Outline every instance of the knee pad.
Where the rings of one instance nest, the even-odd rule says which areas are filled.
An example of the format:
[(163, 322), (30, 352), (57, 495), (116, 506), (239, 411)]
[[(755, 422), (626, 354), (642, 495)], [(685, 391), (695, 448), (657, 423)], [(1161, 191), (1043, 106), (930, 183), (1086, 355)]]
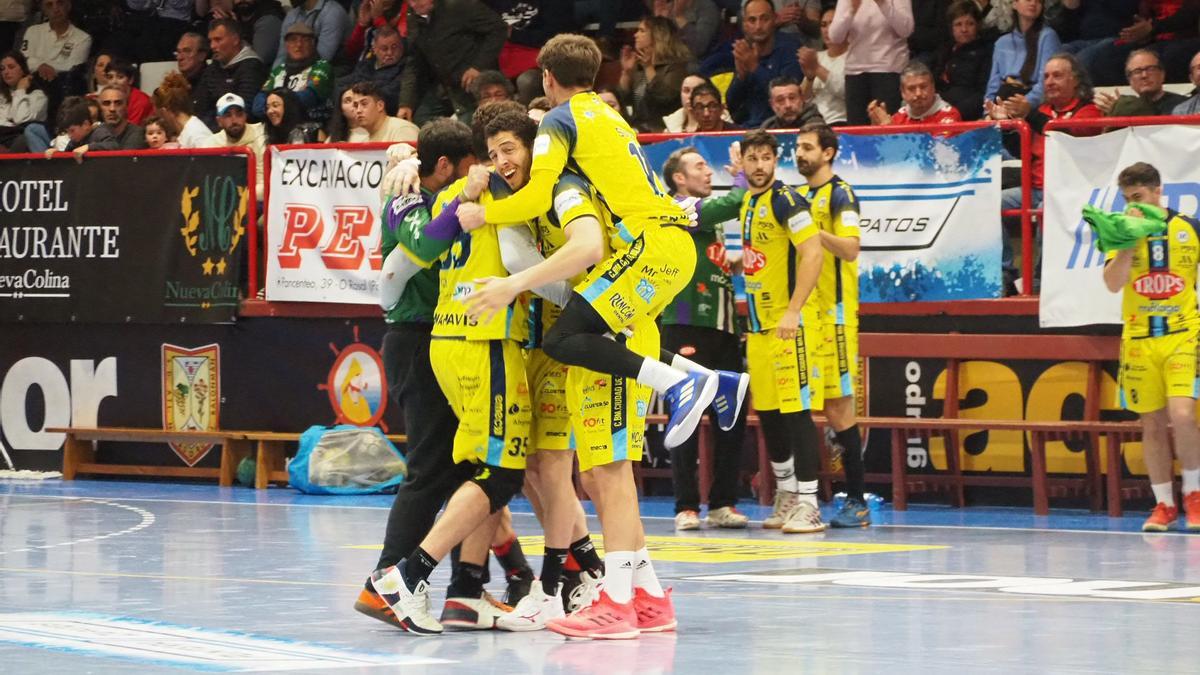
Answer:
[(524, 471), (481, 464), (470, 479), (485, 493), (489, 500), (490, 512), (494, 513), (505, 507), (509, 502), (521, 489), (524, 481)]

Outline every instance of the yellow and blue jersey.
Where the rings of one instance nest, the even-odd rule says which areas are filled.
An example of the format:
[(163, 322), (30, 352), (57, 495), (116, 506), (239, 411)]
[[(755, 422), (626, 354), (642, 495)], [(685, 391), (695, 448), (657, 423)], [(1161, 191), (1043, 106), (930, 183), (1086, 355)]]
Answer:
[[(1197, 306), (1197, 266), (1200, 261), (1200, 222), (1168, 209), (1167, 228), (1161, 235), (1148, 236), (1134, 247), (1130, 278), (1123, 289), (1122, 310), (1124, 338), (1158, 337), (1193, 329), (1200, 325), (1200, 311)], [(1117, 253), (1110, 250), (1105, 259), (1110, 261)]]
[[(758, 194), (746, 193), (743, 198), (740, 216), (744, 246), (743, 264), (748, 300), (746, 327), (749, 332), (761, 332), (775, 328), (787, 307), (794, 284), (794, 246), (798, 246), (819, 233), (810, 213), (808, 200), (778, 180), (767, 190)], [(800, 325), (819, 326), (818, 304), (815, 291), (805, 303)]]
[(550, 210), (552, 193), (556, 181), (565, 169), (570, 169), (587, 180), (600, 195), (604, 203), (629, 234), (628, 241), (635, 239), (644, 228), (662, 225), (688, 226), (688, 219), (682, 208), (671, 198), (661, 180), (648, 163), (637, 140), (637, 134), (621, 116), (601, 100), (593, 91), (579, 93), (547, 113), (541, 122), (535, 142), (529, 183), (512, 197), (495, 201), (486, 207), (485, 216), (488, 222), (505, 223), (528, 221)]
[[(857, 325), (859, 305), (857, 261), (844, 261), (823, 246), (824, 260), (816, 291), (823, 322), (834, 325)], [(809, 202), (811, 215), (819, 230), (840, 237), (860, 238), (859, 221), (859, 205), (851, 187), (836, 174), (827, 183), (815, 188), (805, 185), (798, 190)]]
[[(492, 340), (509, 339), (523, 341), (528, 337), (528, 295), (523, 293), (504, 312), (498, 312), (486, 323), (481, 324), (467, 316), (466, 299), (475, 291), (475, 280), (486, 277), (508, 277), (499, 249), (498, 230), (503, 227), (489, 222), (474, 231), (460, 233), (440, 259), (438, 303), (434, 315), (433, 336), (461, 338), (472, 340)], [(465, 187), (467, 179), (463, 178), (448, 187), (439, 194), (431, 212), (435, 218)], [(487, 204), (498, 195), (508, 194), (511, 190), (498, 175), (492, 174), (489, 186), (480, 196), (480, 204)], [(527, 227), (524, 223), (512, 226)]]

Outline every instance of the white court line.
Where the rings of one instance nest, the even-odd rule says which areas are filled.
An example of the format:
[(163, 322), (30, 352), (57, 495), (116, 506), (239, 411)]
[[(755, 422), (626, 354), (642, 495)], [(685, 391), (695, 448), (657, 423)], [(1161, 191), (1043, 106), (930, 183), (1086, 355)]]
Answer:
[[(1128, 531), (1089, 530), (1075, 529), (1049, 529), (1045, 528), (949, 525), (882, 524), (871, 525), (869, 529), (952, 529), (1009, 532), (1060, 533), (1098, 535), (1143, 536), (1159, 536), (1168, 537), (1186, 534), (1181, 532), (1151, 533)], [(232, 501), (117, 497), (123, 501), (255, 506), (340, 509), (387, 510), (391, 506), (342, 505), (332, 504), (258, 503)], [(36, 499), (83, 500), (89, 498), (55, 495), (32, 495), (9, 493), (9, 497), (22, 497)], [(658, 520), (673, 521), (674, 517), (658, 516), (641, 516), (641, 520)], [(515, 512), (514, 515), (534, 516), (533, 513)], [(588, 514), (589, 519), (596, 516)]]
[(29, 552), (33, 551), (80, 544), (103, 540), (137, 532), (154, 524), (155, 518), (154, 513), (135, 507), (100, 499), (88, 498), (74, 498), (68, 498), (74, 502), (84, 502), (110, 506), (134, 512), (141, 517), (141, 522), (134, 526), (118, 531), (75, 540), (50, 544), (33, 546), (7, 551), (0, 551), (0, 556), (15, 553)]

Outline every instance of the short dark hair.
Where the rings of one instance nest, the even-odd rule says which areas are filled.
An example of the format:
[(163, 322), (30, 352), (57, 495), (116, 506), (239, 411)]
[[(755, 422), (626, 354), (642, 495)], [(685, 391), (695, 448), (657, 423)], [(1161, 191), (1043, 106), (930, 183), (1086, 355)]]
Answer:
[(56, 120), (56, 126), (59, 133), (65, 133), (68, 127), (91, 123), (91, 116), (88, 103), (84, 100), (78, 100), (61, 106), (58, 112)]
[(436, 168), (439, 158), (444, 156), (451, 162), (456, 164), (466, 157), (474, 154), (470, 127), (454, 118), (437, 118), (426, 123), (419, 131), (417, 145), (417, 156), (421, 164), (418, 174), (423, 177), (431, 175)]
[(501, 72), (494, 70), (485, 70), (480, 72), (471, 86), (471, 93), (475, 98), (479, 98), (479, 92), (485, 87), (495, 85), (503, 86), (510, 98), (515, 92), (515, 88), (510, 80)]
[(952, 25), (955, 20), (964, 16), (969, 16), (973, 18), (977, 24), (982, 22), (982, 14), (977, 4), (972, 0), (958, 0), (949, 6), (946, 12), (947, 23)]
[(359, 96), (369, 96), (381, 101), (385, 100), (383, 95), (378, 86), (373, 81), (360, 81), (350, 87), (350, 91)]
[(751, 147), (769, 147), (774, 154), (778, 155), (779, 142), (774, 135), (764, 130), (754, 130), (744, 135), (739, 143), (743, 154)]
[(682, 146), (671, 153), (663, 165), (662, 170), (664, 181), (670, 192), (674, 193), (678, 189), (673, 178), (673, 174), (681, 170), (682, 159), (684, 155), (692, 153), (698, 154), (698, 150), (693, 146)]
[(527, 114), (525, 107), (515, 100), (488, 102), (475, 110), (472, 117), (471, 126), (475, 155), (480, 158), (487, 157), (487, 136), (486, 129), (488, 124), (496, 117), (505, 112), (518, 112), (522, 114)]
[(386, 24), (375, 28), (372, 38), (372, 42), (387, 37), (393, 37), (402, 38), (398, 30), (392, 24)]
[(1127, 167), (1120, 172), (1117, 182), (1120, 188), (1125, 188), (1139, 186), (1152, 187), (1156, 188), (1161, 186), (1161, 176), (1157, 168), (1147, 162), (1137, 162)]
[(549, 40), (540, 50), (537, 59), (538, 66), (544, 70), (548, 70), (562, 87), (593, 87), (601, 64), (602, 56), (600, 49), (592, 39), (582, 35), (566, 33), (557, 35)]
[(548, 112), (553, 107), (547, 96), (538, 96), (530, 101), (528, 105), (528, 110), (540, 110)]
[(816, 134), (818, 145), (822, 150), (827, 149), (832, 149), (836, 158), (839, 148), (839, 140), (837, 135), (830, 126), (823, 124), (811, 124), (803, 126), (797, 133), (797, 136), (808, 134)]
[(225, 28), (227, 32), (238, 36), (240, 41), (242, 38), (239, 24), (236, 20), (229, 18), (223, 18), (219, 19), (215, 19), (208, 24), (208, 32), (211, 32), (217, 28)]
[(132, 83), (136, 83), (138, 74), (138, 68), (130, 61), (122, 57), (113, 57), (110, 61), (106, 68), (105, 72), (108, 73), (114, 72), (123, 75), (129, 79)]
[(768, 86), (768, 94), (770, 94), (771, 90), (777, 87), (795, 86), (799, 87), (801, 83), (793, 77), (788, 75), (783, 75), (770, 79)]
[(505, 110), (490, 120), (487, 124), (485, 130), (486, 137), (490, 138), (502, 132), (510, 132), (515, 136), (528, 148), (532, 148), (538, 129), (538, 124), (528, 116), (527, 112), (519, 112), (515, 110)]
[(696, 86), (692, 90), (689, 100), (689, 105), (693, 105), (697, 97), (701, 95), (706, 95), (714, 97), (719, 102), (723, 103), (719, 89), (710, 82), (706, 82)]

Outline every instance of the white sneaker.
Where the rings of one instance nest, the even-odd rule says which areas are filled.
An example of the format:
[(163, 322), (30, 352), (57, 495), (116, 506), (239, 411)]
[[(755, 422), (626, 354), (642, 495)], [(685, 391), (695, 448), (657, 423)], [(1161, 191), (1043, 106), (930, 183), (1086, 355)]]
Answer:
[(371, 584), (374, 589), (384, 600), (390, 606), (401, 626), (407, 631), (423, 635), (436, 635), (443, 633), (443, 626), (431, 615), (431, 601), (429, 597), (429, 583), (425, 580), (419, 581), (414, 590), (409, 590), (401, 572), (396, 565), (382, 570), (376, 570), (371, 577)]
[(782, 533), (795, 534), (802, 534), (822, 532), (826, 529), (826, 524), (822, 521), (819, 508), (806, 501), (801, 501), (782, 528)]
[(680, 531), (699, 530), (701, 525), (698, 512), (690, 510), (685, 510), (676, 514), (674, 521), (676, 530)]
[(512, 608), (494, 599), (486, 590), (481, 598), (458, 597), (447, 597), (439, 621), (446, 627), (467, 630), (486, 630), (495, 628), (499, 619), (511, 612)]
[(536, 582), (531, 588), (529, 594), (522, 598), (511, 612), (500, 617), (496, 622), (496, 628), (507, 631), (520, 632), (543, 630), (549, 620), (565, 617), (562, 600), (558, 593), (552, 596), (545, 593), (540, 582)]
[(763, 525), (764, 529), (780, 529), (790, 518), (793, 512), (800, 502), (798, 492), (791, 492), (783, 490), (776, 490), (773, 513), (764, 520)]
[(589, 606), (598, 599), (603, 585), (603, 575), (599, 572), (594, 573), (586, 570), (580, 573), (579, 578), (580, 583), (569, 591), (564, 603), (566, 613), (570, 614)]
[(708, 514), (705, 520), (706, 524), (710, 527), (729, 529), (735, 529), (746, 528), (749, 518), (730, 506), (709, 510)]

